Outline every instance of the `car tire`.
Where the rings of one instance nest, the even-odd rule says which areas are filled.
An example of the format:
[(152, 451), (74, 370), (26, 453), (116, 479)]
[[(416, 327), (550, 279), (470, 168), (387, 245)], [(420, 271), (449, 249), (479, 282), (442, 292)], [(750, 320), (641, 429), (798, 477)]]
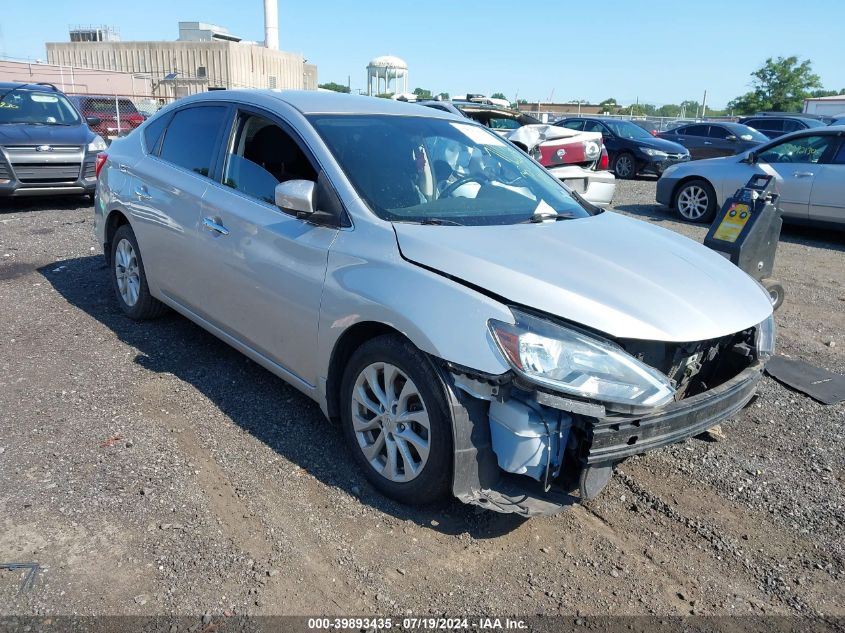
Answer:
[(701, 223), (711, 223), (715, 217), (717, 209), (716, 193), (711, 184), (703, 179), (695, 179), (682, 184), (675, 193), (673, 207), (681, 218), (690, 222)]
[(115, 294), (122, 311), (133, 320), (145, 320), (160, 317), (166, 310), (166, 306), (150, 294), (140, 250), (134, 232), (129, 224), (124, 224), (118, 228), (111, 242), (110, 273)]
[(441, 500), (450, 491), (453, 454), (451, 413), (444, 386), (429, 358), (400, 335), (383, 335), (366, 342), (354, 352), (345, 369), (341, 383), (340, 403), (343, 432), (354, 458), (374, 487), (388, 497), (408, 505), (425, 505)]
[(772, 304), (773, 310), (777, 310), (783, 303), (785, 292), (783, 285), (778, 281), (774, 279), (763, 279), (762, 284), (769, 294)]
[(614, 158), (613, 170), (616, 177), (622, 179), (633, 179), (637, 173), (637, 163), (635, 158), (630, 152), (622, 152)]

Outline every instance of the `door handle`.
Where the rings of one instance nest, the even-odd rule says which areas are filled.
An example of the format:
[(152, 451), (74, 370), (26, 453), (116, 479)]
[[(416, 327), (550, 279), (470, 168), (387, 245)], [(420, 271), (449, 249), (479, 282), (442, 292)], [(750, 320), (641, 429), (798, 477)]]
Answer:
[(795, 172), (794, 175), (795, 178), (804, 178), (811, 177), (815, 174), (812, 172)]
[(148, 191), (144, 185), (140, 185), (135, 188), (134, 192), (139, 200), (149, 200), (153, 197)]
[(225, 236), (229, 234), (229, 230), (219, 223), (208, 217), (204, 217), (202, 221), (202, 225), (205, 229), (219, 234)]
[(704, 145), (712, 145), (712, 142), (708, 141), (706, 141), (705, 140)]

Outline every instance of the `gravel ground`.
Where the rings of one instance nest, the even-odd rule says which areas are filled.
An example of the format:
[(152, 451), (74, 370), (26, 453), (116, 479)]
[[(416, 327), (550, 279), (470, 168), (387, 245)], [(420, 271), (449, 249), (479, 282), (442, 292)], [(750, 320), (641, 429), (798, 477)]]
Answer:
[[(452, 503), (421, 510), (402, 507), (379, 496), (357, 472), (336, 428), (324, 422), (317, 405), (188, 321), (172, 314), (152, 323), (134, 324), (119, 314), (93, 235), (92, 209), (83, 203), (49, 201), (5, 204), (0, 217), (0, 561), (37, 562), (43, 567), (31, 591), (19, 592), (21, 573), (0, 570), (0, 614), (406, 614), (501, 613), (567, 615), (645, 614), (674, 615), (845, 614), (843, 426), (845, 405), (823, 406), (765, 377), (757, 401), (722, 428), (726, 437), (718, 442), (691, 441), (624, 462), (599, 499), (549, 518), (522, 520)], [(775, 271), (786, 287), (786, 303), (777, 314), (780, 352), (845, 374), (845, 235), (807, 229), (786, 229)], [(654, 203), (654, 180), (619, 183), (616, 209), (702, 241), (705, 229), (677, 222)]]

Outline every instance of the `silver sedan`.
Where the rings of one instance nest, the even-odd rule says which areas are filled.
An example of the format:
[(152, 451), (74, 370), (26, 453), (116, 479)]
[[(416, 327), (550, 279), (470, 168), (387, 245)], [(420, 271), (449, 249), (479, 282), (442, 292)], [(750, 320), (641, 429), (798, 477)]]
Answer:
[(726, 198), (730, 196), (755, 174), (763, 173), (775, 176), (784, 220), (845, 228), (845, 125), (806, 129), (783, 137), (731, 157), (703, 160), (673, 166), (666, 170), (657, 184), (657, 201), (676, 210), (682, 218), (695, 222), (711, 222)]
[(577, 499), (594, 498), (620, 460), (692, 436), (734, 414), (753, 396), (764, 363), (774, 349), (771, 301), (758, 284), (719, 255), (675, 233), (596, 208), (575, 195), (527, 155), (482, 126), (447, 113), (390, 100), (312, 92), (222, 91), (186, 97), (163, 109), (99, 157), (95, 233), (106, 255), (116, 300), (126, 316), (138, 320), (160, 316), (167, 307), (187, 317), (314, 399), (327, 417), (339, 422), (355, 460), (377, 490), (406, 503), (427, 503), (450, 493), (469, 504), (527, 515), (553, 512)]

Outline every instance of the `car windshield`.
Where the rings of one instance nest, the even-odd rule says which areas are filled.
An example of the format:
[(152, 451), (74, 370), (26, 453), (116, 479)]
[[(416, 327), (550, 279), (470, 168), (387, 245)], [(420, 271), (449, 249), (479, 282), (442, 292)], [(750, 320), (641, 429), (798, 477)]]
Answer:
[(55, 92), (13, 89), (0, 98), (0, 124), (31, 124), (54, 125), (74, 125), (79, 123), (80, 119), (76, 110), (64, 96)]
[(602, 122), (618, 137), (630, 139), (649, 139), (653, 136), (647, 131), (641, 127), (633, 123), (627, 121), (613, 120), (603, 120)]
[(542, 215), (555, 215), (570, 218), (586, 217), (592, 214), (552, 176), (517, 148), (481, 126), (468, 122), (426, 117), (373, 115), (321, 115), (308, 117), (358, 192), (376, 214), (384, 220), (395, 221), (472, 225), (510, 224), (527, 221)]
[(826, 122), (816, 119), (802, 119), (808, 125), (806, 126), (812, 128), (817, 127), (822, 127), (826, 126)]

